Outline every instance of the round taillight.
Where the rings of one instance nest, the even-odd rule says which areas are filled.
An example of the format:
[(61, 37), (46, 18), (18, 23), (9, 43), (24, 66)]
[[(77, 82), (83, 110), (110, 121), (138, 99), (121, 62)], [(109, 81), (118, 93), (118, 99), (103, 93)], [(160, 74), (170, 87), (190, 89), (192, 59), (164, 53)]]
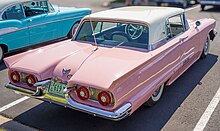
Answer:
[(76, 90), (77, 95), (81, 100), (85, 100), (89, 98), (90, 97), (90, 93), (88, 89), (89, 88), (87, 88), (83, 86), (82, 86)]
[(30, 75), (26, 76), (26, 80), (25, 78), (27, 84), (29, 87), (33, 87), (33, 85), (37, 82), (36, 77), (32, 75)]
[(19, 72), (15, 71), (13, 71), (12, 73), (11, 71), (10, 78), (13, 83), (17, 83), (20, 82), (21, 78)]
[(103, 91), (99, 93), (98, 96), (98, 100), (101, 105), (106, 106), (110, 104), (111, 102), (111, 97), (109, 93), (105, 91)]

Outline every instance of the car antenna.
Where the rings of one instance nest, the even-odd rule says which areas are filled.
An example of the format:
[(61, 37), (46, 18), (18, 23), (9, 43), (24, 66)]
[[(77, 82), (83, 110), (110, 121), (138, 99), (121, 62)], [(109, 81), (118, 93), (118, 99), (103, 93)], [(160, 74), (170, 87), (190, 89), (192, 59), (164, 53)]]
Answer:
[(93, 34), (94, 40), (96, 47), (94, 51), (96, 51), (98, 48), (98, 44), (97, 43), (95, 34), (92, 22), (91, 17), (89, 14), (90, 23), (92, 31), (92, 32), (94, 35)]

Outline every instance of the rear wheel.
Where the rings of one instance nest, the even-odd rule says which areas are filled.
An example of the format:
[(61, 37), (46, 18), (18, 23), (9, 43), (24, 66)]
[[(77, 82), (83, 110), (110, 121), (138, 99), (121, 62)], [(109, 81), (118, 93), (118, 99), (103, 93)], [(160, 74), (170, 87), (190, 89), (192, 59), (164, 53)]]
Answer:
[(205, 42), (203, 50), (201, 56), (202, 59), (206, 58), (207, 54), (208, 56), (210, 45), (210, 39), (211, 38), (207, 37), (206, 42)]
[(157, 102), (158, 102), (162, 95), (164, 86), (166, 85), (164, 84), (162, 84), (151, 96), (144, 105), (148, 106), (152, 106)]
[(0, 46), (0, 63), (1, 63), (4, 57), (4, 50), (2, 46)]
[(78, 22), (74, 24), (71, 29), (67, 36), (68, 38), (72, 38), (74, 35), (78, 26), (79, 26), (79, 22)]

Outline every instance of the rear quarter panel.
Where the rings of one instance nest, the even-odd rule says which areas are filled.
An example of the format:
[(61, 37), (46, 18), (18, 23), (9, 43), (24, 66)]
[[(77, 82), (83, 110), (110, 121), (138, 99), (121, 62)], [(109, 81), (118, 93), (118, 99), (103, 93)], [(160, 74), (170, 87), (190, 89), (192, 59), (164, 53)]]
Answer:
[(162, 83), (166, 82), (176, 69), (178, 69), (178, 64), (176, 63), (180, 62), (180, 54), (181, 56), (179, 45), (176, 39), (173, 39), (173, 40), (154, 50), (149, 52), (152, 56), (147, 59), (147, 54), (146, 57), (146, 61), (139, 65), (136, 69), (126, 76), (125, 76), (116, 82), (114, 83), (121, 83), (113, 92), (114, 95), (115, 93), (115, 97), (117, 105), (123, 104), (124, 102), (128, 102), (132, 103), (132, 112), (136, 110), (139, 107), (145, 102), (148, 100), (151, 95)]

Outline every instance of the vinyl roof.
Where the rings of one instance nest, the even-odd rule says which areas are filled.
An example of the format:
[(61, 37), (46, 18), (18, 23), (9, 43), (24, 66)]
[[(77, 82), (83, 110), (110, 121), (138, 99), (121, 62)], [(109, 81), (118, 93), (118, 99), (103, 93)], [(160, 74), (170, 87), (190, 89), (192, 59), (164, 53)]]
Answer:
[(100, 21), (106, 20), (109, 21), (119, 21), (136, 22), (140, 23), (145, 24), (148, 26), (149, 30), (149, 43), (155, 43), (161, 39), (165, 37), (166, 34), (164, 33), (166, 29), (165, 28), (165, 24), (168, 18), (176, 15), (184, 13), (184, 10), (180, 8), (168, 7), (145, 6), (128, 6), (130, 7), (125, 7), (108, 10), (95, 13), (92, 14), (85, 17), (84, 19), (88, 19)]

